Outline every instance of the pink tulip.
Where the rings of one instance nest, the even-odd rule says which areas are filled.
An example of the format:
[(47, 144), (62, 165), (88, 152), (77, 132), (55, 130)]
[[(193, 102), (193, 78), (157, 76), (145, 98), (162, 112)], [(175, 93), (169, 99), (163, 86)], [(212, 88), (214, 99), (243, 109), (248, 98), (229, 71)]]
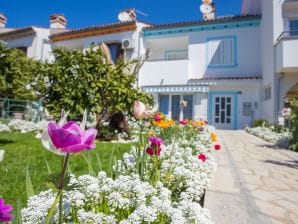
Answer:
[(139, 101), (135, 101), (133, 108), (134, 117), (137, 119), (143, 119), (153, 114), (153, 111), (151, 110), (146, 110), (146, 107), (144, 103), (143, 105), (143, 103)]
[(48, 125), (47, 131), (50, 138), (51, 142), (55, 148), (64, 153), (76, 153), (81, 152), (81, 151), (90, 149), (95, 148), (95, 144), (93, 142), (95, 139), (97, 135), (97, 130), (92, 128), (88, 129), (84, 132), (79, 125), (75, 122), (73, 121), (69, 121), (71, 122), (68, 122), (62, 126), (59, 125), (54, 122), (50, 122)]

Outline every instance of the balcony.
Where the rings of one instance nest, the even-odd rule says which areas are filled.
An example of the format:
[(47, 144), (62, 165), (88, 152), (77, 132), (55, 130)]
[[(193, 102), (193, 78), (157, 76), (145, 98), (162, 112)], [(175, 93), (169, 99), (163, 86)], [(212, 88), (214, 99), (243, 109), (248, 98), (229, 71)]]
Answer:
[(298, 30), (296, 31), (291, 31), (283, 32), (278, 39), (276, 45), (276, 71), (279, 73), (285, 73), (298, 72), (298, 62), (297, 58), (298, 46)]
[(143, 66), (141, 69), (140, 74), (140, 82), (141, 86), (167, 85), (177, 85), (186, 84), (190, 76), (189, 73), (189, 61), (188, 59), (184, 59), (182, 60), (161, 60), (147, 61)]

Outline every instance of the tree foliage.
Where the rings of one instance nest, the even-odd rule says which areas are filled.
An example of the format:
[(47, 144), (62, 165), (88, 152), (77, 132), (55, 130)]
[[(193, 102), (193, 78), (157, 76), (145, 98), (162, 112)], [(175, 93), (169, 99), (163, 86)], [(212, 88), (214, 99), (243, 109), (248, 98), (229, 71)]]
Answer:
[(135, 74), (129, 74), (135, 67), (133, 62), (127, 62), (120, 60), (115, 64), (110, 64), (106, 63), (106, 58), (101, 48), (95, 49), (92, 45), (88, 50), (84, 51), (78, 50), (68, 51), (62, 48), (53, 50), (55, 61), (51, 63), (46, 63), (43, 70), (43, 78), (48, 79), (48, 84), (44, 92), (45, 99), (47, 107), (55, 117), (59, 117), (61, 109), (70, 110), (71, 116), (76, 118), (82, 114), (85, 108), (89, 112), (94, 112), (97, 116), (97, 122), (103, 119), (108, 115), (115, 112), (122, 111), (130, 112), (134, 101), (138, 99), (144, 102), (152, 104), (152, 98), (138, 89), (134, 87), (136, 80)]
[(39, 74), (41, 66), (41, 62), (26, 57), (26, 55), (21, 51), (17, 49), (10, 49), (0, 43), (0, 98), (7, 98), (20, 99), (33, 100), (38, 97), (35, 91), (33, 91), (33, 86), (36, 85), (43, 85), (37, 82), (37, 78)]

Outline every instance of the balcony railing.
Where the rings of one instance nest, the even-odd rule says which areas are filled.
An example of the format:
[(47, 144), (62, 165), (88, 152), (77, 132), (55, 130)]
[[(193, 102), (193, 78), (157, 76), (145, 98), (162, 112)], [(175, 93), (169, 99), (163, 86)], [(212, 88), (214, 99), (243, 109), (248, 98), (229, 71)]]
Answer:
[(290, 31), (285, 31), (281, 33), (274, 44), (276, 46), (281, 40), (286, 39), (298, 39), (298, 30), (292, 30)]

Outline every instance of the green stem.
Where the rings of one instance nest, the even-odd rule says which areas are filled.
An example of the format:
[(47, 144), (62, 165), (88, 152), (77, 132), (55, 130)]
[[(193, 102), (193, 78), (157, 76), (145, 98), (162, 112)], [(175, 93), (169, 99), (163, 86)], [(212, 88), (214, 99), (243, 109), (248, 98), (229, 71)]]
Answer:
[(58, 188), (58, 192), (54, 201), (47, 215), (45, 222), (45, 224), (49, 224), (50, 221), (55, 211), (56, 207), (59, 201), (59, 224), (63, 224), (62, 211), (63, 193), (64, 181), (67, 165), (69, 158), (70, 154), (68, 153), (67, 153), (65, 158), (66, 159), (62, 158), (62, 171), (61, 171), (59, 183)]
[(60, 198), (61, 194), (60, 190), (57, 194), (53, 204), (52, 205), (47, 215), (45, 222), (45, 224), (49, 224), (50, 220), (52, 217), (56, 208), (56, 206)]
[(63, 192), (64, 182), (65, 174), (68, 162), (69, 156), (71, 154), (67, 153), (65, 158), (64, 161), (63, 167), (62, 170), (60, 177), (59, 187), (58, 188), (60, 193), (59, 208), (59, 224), (62, 224), (63, 222), (62, 208), (63, 196)]

